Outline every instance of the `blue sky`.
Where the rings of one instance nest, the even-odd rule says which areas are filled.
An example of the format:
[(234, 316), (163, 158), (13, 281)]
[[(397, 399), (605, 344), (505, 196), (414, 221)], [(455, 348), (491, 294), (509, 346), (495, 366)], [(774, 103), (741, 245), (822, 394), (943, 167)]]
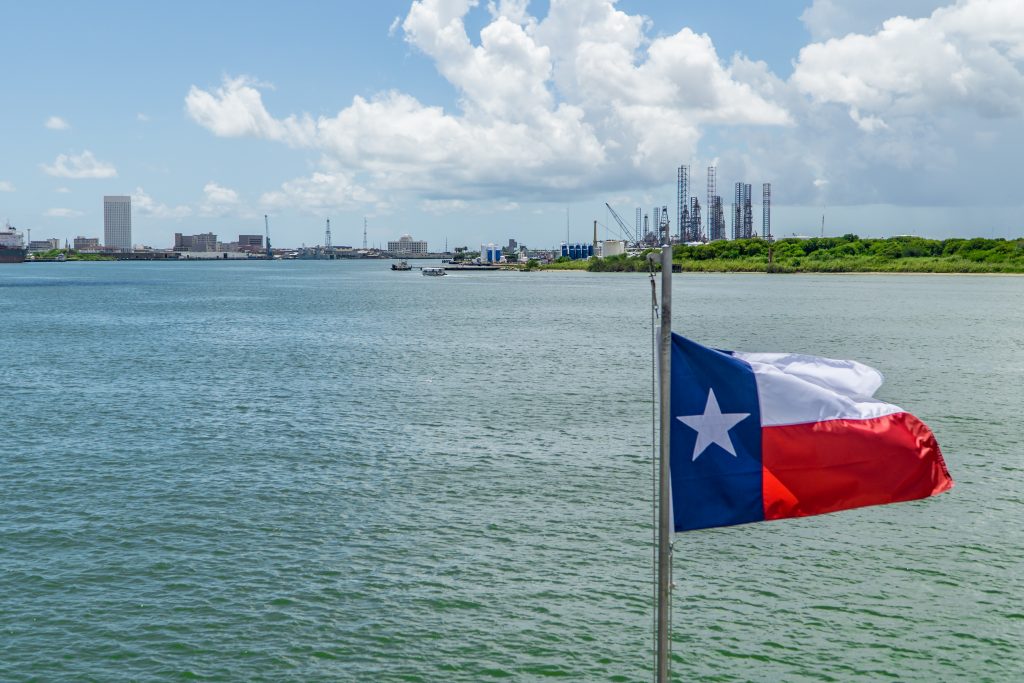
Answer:
[(268, 212), (276, 245), (322, 242), (324, 219), (331, 218), (335, 244), (361, 244), (363, 216), (368, 218), (370, 243), (381, 243), (408, 232), (437, 248), (513, 238), (532, 246), (551, 246), (565, 237), (567, 207), (573, 239), (588, 239), (594, 219), (607, 235), (607, 200), (630, 220), (636, 206), (675, 205), (675, 167), (688, 162), (703, 204), (706, 166), (718, 165), (719, 191), (728, 203), (733, 182), (773, 182), (775, 234), (816, 234), (824, 212), (827, 233), (1017, 236), (1024, 233), (1014, 176), (1024, 139), (1024, 16), (1015, 0), (823, 0), (719, 3), (582, 0), (559, 2), (428, 0), (421, 2), (331, 3), (3, 3), (0, 24), (6, 28), (0, 121), (0, 216), (40, 238), (102, 235), (102, 194), (132, 194), (134, 242), (168, 247), (174, 233), (215, 232), (223, 238), (260, 230)]

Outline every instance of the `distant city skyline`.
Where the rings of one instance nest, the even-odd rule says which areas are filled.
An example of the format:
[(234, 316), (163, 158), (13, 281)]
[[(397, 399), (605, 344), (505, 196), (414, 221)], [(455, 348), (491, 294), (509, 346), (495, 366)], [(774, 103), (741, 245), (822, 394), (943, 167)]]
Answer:
[(25, 27), (6, 36), (5, 50), (27, 57), (0, 77), (7, 104), (0, 112), (6, 150), (0, 162), (0, 217), (40, 238), (104, 237), (103, 196), (131, 196), (133, 243), (169, 248), (176, 233), (261, 234), (266, 212), (274, 246), (319, 245), (330, 217), (334, 244), (362, 246), (364, 216), (368, 243), (383, 246), (408, 232), (432, 245), (469, 246), (512, 238), (532, 247), (550, 247), (566, 239), (588, 241), (597, 219), (601, 238), (619, 236), (605, 202), (627, 218), (663, 205), (676, 212), (676, 167), (691, 165), (690, 194), (705, 198), (703, 169), (714, 163), (730, 236), (735, 183), (752, 185), (753, 233), (760, 233), (760, 184), (772, 183), (772, 227), (776, 235), (807, 234), (829, 234), (1014, 237), (1024, 234), (1024, 205), (1014, 185), (1017, 156), (1024, 145), (1024, 20), (1015, 0), (824, 0), (712, 3), (579, 0), (464, 2), (390, 2), (329, 5), (307, 0), (240, 13), (240, 5), (104, 3), (104, 10), (56, 2), (8, 3), (0, 8), (2, 25)]

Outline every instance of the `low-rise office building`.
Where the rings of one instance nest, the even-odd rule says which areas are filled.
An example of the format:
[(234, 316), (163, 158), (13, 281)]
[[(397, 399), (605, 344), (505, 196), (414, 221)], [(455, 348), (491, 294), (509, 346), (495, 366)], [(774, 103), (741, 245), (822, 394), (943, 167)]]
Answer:
[(184, 235), (181, 233), (175, 233), (173, 250), (177, 252), (211, 252), (218, 251), (218, 246), (217, 235), (213, 233), (205, 233), (193, 235)]
[(28, 247), (28, 251), (32, 253), (37, 253), (44, 252), (60, 248), (60, 240), (57, 238), (49, 238), (51, 239), (39, 240), (30, 240)]
[(221, 245), (220, 251), (252, 253), (261, 253), (264, 251), (263, 244), (263, 235), (250, 235), (240, 234), (237, 241), (226, 243)]
[(74, 238), (73, 245), (74, 250), (79, 251), (99, 252), (102, 248), (98, 237), (90, 237), (78, 236)]

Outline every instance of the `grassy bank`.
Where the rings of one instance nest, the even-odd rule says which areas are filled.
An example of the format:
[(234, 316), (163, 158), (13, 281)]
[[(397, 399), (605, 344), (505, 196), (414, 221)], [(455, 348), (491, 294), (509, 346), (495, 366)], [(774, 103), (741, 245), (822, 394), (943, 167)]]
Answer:
[(559, 259), (549, 264), (538, 265), (535, 269), (542, 270), (579, 270), (584, 271), (593, 270), (590, 266), (595, 259), (587, 260), (563, 260)]
[(34, 258), (41, 260), (52, 260), (63, 254), (68, 261), (108, 261), (115, 260), (112, 256), (108, 256), (97, 254), (83, 254), (71, 249), (67, 250), (63, 249), (56, 249), (34, 254)]
[[(771, 244), (761, 239), (721, 241), (694, 246), (680, 245), (673, 247), (673, 262), (682, 270), (688, 272), (765, 272), (794, 273), (892, 272), (913, 273), (1024, 273), (1024, 238), (1012, 240), (975, 238), (967, 239), (930, 240), (918, 237), (897, 237), (886, 239), (866, 239), (850, 234), (836, 238), (782, 239)], [(551, 264), (544, 267), (552, 269), (583, 269), (593, 272), (627, 272), (646, 271), (648, 266), (644, 256), (623, 256)]]

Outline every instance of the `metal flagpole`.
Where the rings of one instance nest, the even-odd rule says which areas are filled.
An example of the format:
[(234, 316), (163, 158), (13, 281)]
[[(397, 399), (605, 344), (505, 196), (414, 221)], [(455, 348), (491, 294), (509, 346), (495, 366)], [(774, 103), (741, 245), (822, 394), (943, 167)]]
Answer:
[(662, 283), (661, 290), (661, 320), (659, 354), (660, 420), (659, 514), (658, 555), (657, 654), (657, 683), (669, 683), (669, 620), (672, 561), (670, 539), (672, 525), (670, 501), (671, 492), (669, 467), (671, 418), (670, 411), (671, 383), (671, 302), (672, 250), (670, 245), (663, 245), (661, 257)]

